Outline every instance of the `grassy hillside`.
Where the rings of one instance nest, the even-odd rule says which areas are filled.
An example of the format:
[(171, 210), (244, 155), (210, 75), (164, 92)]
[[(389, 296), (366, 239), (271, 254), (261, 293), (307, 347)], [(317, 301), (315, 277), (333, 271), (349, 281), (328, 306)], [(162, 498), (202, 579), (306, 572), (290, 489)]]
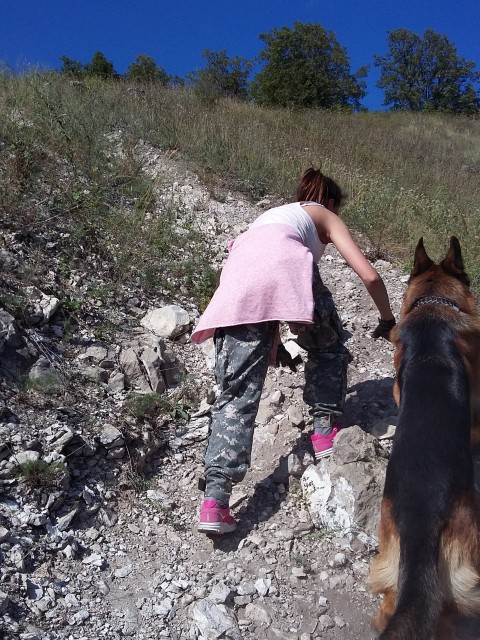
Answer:
[[(150, 216), (156, 185), (144, 172), (134, 149), (139, 139), (183, 156), (215, 193), (222, 185), (238, 189), (257, 199), (268, 194), (277, 198), (292, 198), (299, 173), (308, 166), (319, 166), (339, 182), (349, 196), (341, 215), (361, 235), (371, 251), (370, 256), (387, 256), (407, 265), (420, 235), (433, 258), (443, 257), (451, 234), (459, 236), (468, 270), (478, 291), (480, 282), (480, 121), (435, 114), (380, 113), (350, 114), (315, 111), (303, 112), (267, 109), (231, 101), (207, 103), (189, 90), (154, 87), (135, 90), (122, 83), (77, 83), (57, 75), (34, 74), (23, 78), (0, 78), (0, 212), (2, 227), (19, 229), (62, 224), (72, 235), (70, 245), (62, 248), (66, 270), (79, 245), (93, 248), (110, 266), (112, 283), (127, 271), (138, 285), (154, 287), (165, 281), (165, 270), (175, 257), (177, 278), (190, 278), (208, 263), (208, 245), (193, 217), (188, 224), (189, 242), (197, 249), (187, 257), (180, 253), (186, 230), (177, 235), (176, 213), (167, 206)], [(210, 275), (197, 294), (204, 295)], [(121, 139), (122, 153), (115, 149)]]

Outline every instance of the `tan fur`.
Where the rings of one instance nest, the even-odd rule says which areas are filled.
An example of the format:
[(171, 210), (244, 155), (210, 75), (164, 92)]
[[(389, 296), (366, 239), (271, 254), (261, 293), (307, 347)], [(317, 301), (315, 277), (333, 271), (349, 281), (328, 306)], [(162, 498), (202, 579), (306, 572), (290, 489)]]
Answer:
[(370, 573), (367, 582), (368, 586), (375, 592), (385, 594), (378, 614), (373, 621), (373, 626), (379, 631), (383, 631), (394, 611), (398, 578), (400, 550), (398, 531), (391, 515), (391, 502), (384, 498), (381, 507), (381, 518), (379, 530), (379, 553), (372, 561)]
[(400, 551), (398, 530), (391, 516), (391, 506), (390, 501), (384, 498), (381, 507), (381, 518), (379, 530), (379, 544), (380, 552), (372, 561), (372, 568), (368, 580), (369, 585), (375, 592), (382, 592), (396, 588), (398, 577), (398, 568)]
[(454, 603), (459, 614), (466, 615), (473, 615), (480, 612), (480, 537), (479, 524), (480, 520), (479, 501), (477, 496), (465, 496), (457, 500), (448, 526), (442, 535), (440, 559), (444, 600), (448, 603)]

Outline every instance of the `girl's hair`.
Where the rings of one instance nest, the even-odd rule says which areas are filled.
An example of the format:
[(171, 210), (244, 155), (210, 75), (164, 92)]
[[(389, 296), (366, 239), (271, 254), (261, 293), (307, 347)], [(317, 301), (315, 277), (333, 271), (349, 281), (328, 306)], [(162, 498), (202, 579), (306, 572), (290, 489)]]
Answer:
[(313, 168), (309, 168), (303, 174), (299, 185), (296, 194), (298, 202), (316, 202), (323, 205), (327, 204), (329, 200), (333, 200), (334, 209), (338, 209), (343, 199), (343, 194), (341, 189), (337, 183), (329, 177), (322, 174), (322, 172)]

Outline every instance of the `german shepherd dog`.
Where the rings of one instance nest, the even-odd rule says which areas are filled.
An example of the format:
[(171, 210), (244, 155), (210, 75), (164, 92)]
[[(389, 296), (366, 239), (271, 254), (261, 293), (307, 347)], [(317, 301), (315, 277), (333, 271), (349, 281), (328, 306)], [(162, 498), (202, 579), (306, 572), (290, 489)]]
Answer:
[(382, 640), (441, 640), (454, 638), (453, 622), (457, 615), (472, 615), (480, 613), (480, 504), (475, 493), (471, 441), (477, 448), (480, 434), (480, 321), (464, 268), (460, 245), (456, 237), (451, 237), (449, 252), (440, 264), (436, 264), (428, 257), (421, 238), (416, 248), (414, 263), (400, 312), (400, 321), (390, 336), (396, 348), (394, 359), (395, 372), (394, 396), (399, 408), (399, 418), (386, 474), (379, 529), (379, 554), (373, 559), (369, 579), (372, 590), (383, 595), (381, 607), (373, 622)]

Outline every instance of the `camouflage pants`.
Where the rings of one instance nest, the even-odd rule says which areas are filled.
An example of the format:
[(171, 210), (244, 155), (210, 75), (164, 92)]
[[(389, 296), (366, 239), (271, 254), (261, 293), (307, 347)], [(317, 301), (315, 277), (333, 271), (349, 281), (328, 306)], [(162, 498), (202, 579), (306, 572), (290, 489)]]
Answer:
[[(243, 479), (249, 468), (255, 420), (268, 367), (270, 354), (277, 330), (276, 321), (216, 329), (215, 338), (216, 361), (215, 374), (221, 391), (212, 408), (211, 428), (205, 458), (206, 496), (228, 504), (233, 484)], [(343, 330), (330, 293), (321, 280), (318, 270), (315, 264), (313, 278), (313, 289), (315, 305), (314, 325), (301, 325), (297, 338), (298, 344), (307, 351), (308, 357), (305, 368), (304, 400), (310, 407), (312, 417), (340, 414), (343, 410), (346, 392), (346, 375), (350, 355), (343, 343)]]

